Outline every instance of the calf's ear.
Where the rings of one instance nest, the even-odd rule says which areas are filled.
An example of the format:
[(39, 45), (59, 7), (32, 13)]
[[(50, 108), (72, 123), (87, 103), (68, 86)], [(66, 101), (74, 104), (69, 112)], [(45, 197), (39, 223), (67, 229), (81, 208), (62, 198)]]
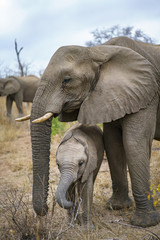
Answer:
[(88, 178), (91, 172), (92, 173), (97, 167), (97, 151), (94, 142), (88, 137), (89, 136), (85, 134), (81, 132), (80, 133), (77, 129), (76, 133), (74, 133), (74, 138), (78, 141), (84, 146), (86, 154), (87, 154), (87, 163), (83, 174), (81, 180), (82, 183), (86, 181), (87, 181)]
[(70, 130), (68, 130), (64, 135), (59, 145), (59, 146), (70, 139), (72, 136), (72, 131)]
[(82, 176), (81, 182), (83, 183), (83, 182), (87, 181), (87, 180), (89, 176), (97, 167), (97, 152), (95, 148), (90, 146), (89, 148), (88, 146), (89, 151), (88, 149), (88, 161), (86, 167)]

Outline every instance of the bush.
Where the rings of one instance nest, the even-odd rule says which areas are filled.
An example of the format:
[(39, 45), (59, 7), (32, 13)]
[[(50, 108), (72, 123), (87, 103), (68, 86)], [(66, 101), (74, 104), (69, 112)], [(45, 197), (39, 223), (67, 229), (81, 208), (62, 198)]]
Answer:
[(76, 124), (77, 123), (76, 121), (72, 122), (61, 122), (58, 120), (58, 116), (57, 118), (53, 118), (52, 121), (52, 125), (51, 129), (52, 133), (51, 134), (52, 136), (59, 135), (61, 138), (67, 130), (68, 129), (72, 126)]
[(58, 135), (62, 136), (64, 134), (66, 127), (67, 124), (65, 123), (60, 122), (58, 119), (59, 118), (53, 118), (52, 123), (52, 127), (51, 128), (52, 132), (52, 136), (54, 136), (58, 134)]
[(159, 186), (155, 186), (155, 184), (151, 184), (150, 187), (150, 189), (152, 193), (148, 195), (148, 197), (149, 201), (152, 196), (153, 199), (153, 203), (155, 207), (159, 205), (160, 207), (160, 184), (157, 185)]

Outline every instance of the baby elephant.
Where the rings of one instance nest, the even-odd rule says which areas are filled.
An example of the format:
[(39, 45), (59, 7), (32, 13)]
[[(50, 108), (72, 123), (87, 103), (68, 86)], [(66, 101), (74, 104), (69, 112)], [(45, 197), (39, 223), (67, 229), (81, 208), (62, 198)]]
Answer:
[(57, 164), (60, 171), (61, 175), (60, 181), (57, 189), (56, 196), (57, 201), (60, 206), (68, 210), (69, 221), (71, 222), (76, 219), (78, 213), (78, 219), (85, 229), (94, 229), (94, 226), (92, 222), (92, 217), (91, 210), (93, 198), (93, 186), (98, 172), (103, 159), (104, 152), (103, 141), (103, 137), (102, 132), (100, 128), (96, 126), (90, 126), (78, 124), (69, 129), (65, 134), (57, 150), (56, 159)]

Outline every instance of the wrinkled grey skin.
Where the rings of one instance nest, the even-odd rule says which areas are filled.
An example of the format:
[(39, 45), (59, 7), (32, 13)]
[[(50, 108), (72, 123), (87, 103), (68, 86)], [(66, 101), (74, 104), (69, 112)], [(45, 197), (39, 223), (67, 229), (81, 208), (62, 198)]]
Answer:
[(19, 112), (19, 116), (23, 116), (23, 111), (22, 102), (33, 102), (33, 99), (36, 91), (40, 82), (40, 80), (38, 77), (30, 75), (25, 77), (12, 76), (5, 78), (0, 78), (0, 96), (6, 96), (6, 100), (7, 116), (10, 117), (11, 117), (11, 113), (12, 105), (13, 101), (15, 101), (17, 108)]
[(57, 201), (62, 208), (68, 209), (69, 221), (73, 221), (77, 212), (79, 205), (82, 213), (79, 219), (81, 223), (85, 229), (94, 229), (94, 226), (92, 222), (92, 212), (91, 212), (93, 197), (93, 192), (94, 182), (96, 178), (98, 172), (103, 159), (104, 152), (103, 139), (103, 134), (100, 128), (96, 126), (89, 126), (78, 124), (68, 130), (64, 136), (57, 150), (56, 157), (56, 161), (61, 174), (60, 182), (59, 182), (56, 194)]
[[(111, 173), (113, 192), (112, 196), (108, 201), (106, 206), (116, 209), (131, 206), (131, 201), (128, 195), (128, 186), (126, 166), (128, 165), (136, 208), (134, 215), (131, 221), (132, 225), (137, 225), (145, 227), (155, 225), (159, 222), (159, 215), (153, 205), (153, 199), (148, 200), (150, 172), (149, 165), (152, 141), (154, 137), (158, 140), (160, 140), (159, 136), (160, 122), (157, 114), (160, 95), (160, 46), (143, 43), (123, 37), (119, 37), (109, 41), (105, 44), (93, 47), (68, 46), (58, 49), (51, 59), (42, 77), (42, 80), (33, 102), (31, 116), (31, 121), (40, 117), (48, 112), (52, 112), (55, 118), (58, 114), (60, 121), (72, 121), (77, 119), (81, 123), (86, 124), (104, 123), (104, 134), (105, 148)], [(48, 191), (49, 165), (51, 125), (51, 118), (45, 122), (37, 124), (31, 122), (31, 131), (33, 158), (33, 205), (35, 210), (38, 215), (45, 215), (48, 208), (46, 203)]]

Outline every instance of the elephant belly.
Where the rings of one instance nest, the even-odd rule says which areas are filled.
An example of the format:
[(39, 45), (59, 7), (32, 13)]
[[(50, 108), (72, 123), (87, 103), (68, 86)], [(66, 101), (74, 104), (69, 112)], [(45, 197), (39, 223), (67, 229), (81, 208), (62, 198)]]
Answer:
[(23, 101), (26, 102), (33, 102), (34, 94), (35, 96), (35, 91), (31, 90), (27, 90), (29, 91), (25, 91), (23, 94)]

